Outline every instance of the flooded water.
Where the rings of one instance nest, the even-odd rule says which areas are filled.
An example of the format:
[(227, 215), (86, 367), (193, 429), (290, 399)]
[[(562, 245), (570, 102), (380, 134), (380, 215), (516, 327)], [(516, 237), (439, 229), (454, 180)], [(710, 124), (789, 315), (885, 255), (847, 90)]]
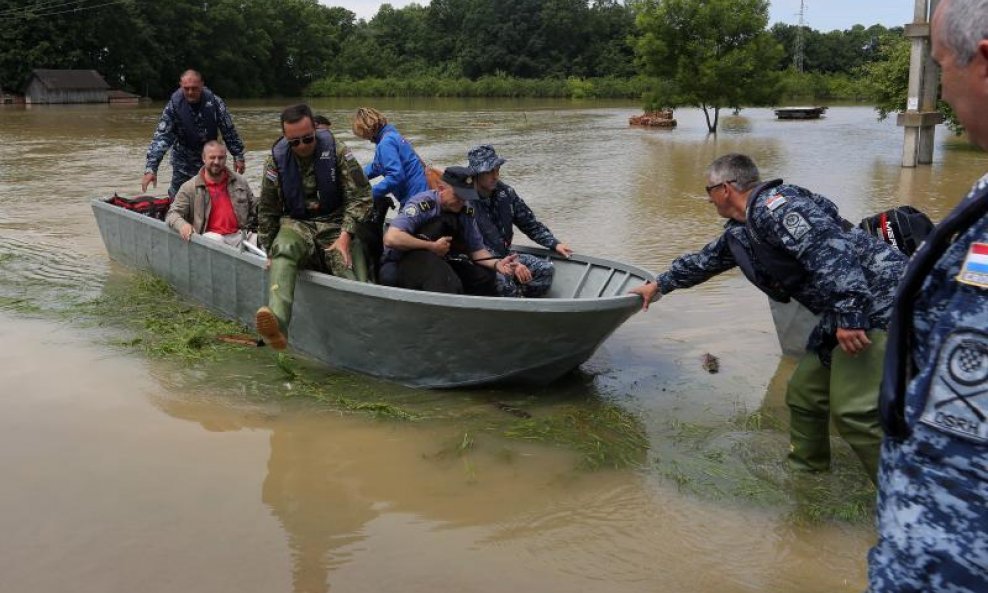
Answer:
[[(127, 327), (81, 312), (86, 303), (136, 279), (107, 260), (88, 205), (94, 196), (138, 193), (145, 151), (161, 105), (146, 108), (82, 106), (0, 109), (0, 534), (0, 591), (402, 591), (801, 592), (861, 591), (865, 583), (865, 554), (873, 539), (867, 504), (872, 495), (850, 457), (840, 456), (834, 474), (801, 486), (784, 469), (787, 438), (781, 399), (792, 362), (781, 357), (765, 299), (735, 272), (669, 296), (618, 330), (577, 374), (545, 389), (423, 392), (297, 363), (331, 387), (331, 398), (298, 397), (298, 380), (278, 374), (283, 362), (264, 350), (228, 352), (212, 364), (144, 354)], [(864, 107), (834, 107), (819, 121), (776, 121), (770, 110), (752, 109), (722, 119), (721, 134), (708, 137), (700, 111), (680, 110), (674, 132), (628, 128), (635, 105), (558, 102), (381, 100), (316, 102), (363, 163), (371, 157), (372, 145), (355, 139), (344, 122), (358, 105), (378, 106), (410, 138), (424, 158), (441, 165), (462, 163), (470, 146), (489, 141), (508, 161), (501, 172), (556, 234), (579, 252), (621, 260), (656, 271), (716, 236), (722, 223), (703, 195), (703, 169), (714, 156), (733, 150), (752, 154), (766, 178), (781, 177), (830, 196), (850, 220), (896, 204), (913, 204), (939, 219), (988, 165), (985, 156), (941, 130), (932, 167), (900, 169), (901, 130)], [(248, 149), (248, 178), (259, 188), (263, 155), (277, 136), (278, 103), (230, 103)], [(642, 454), (619, 464), (601, 449), (594, 418), (606, 415), (619, 424)], [(382, 419), (341, 401), (386, 402), (413, 412), (414, 420)], [(709, 375), (699, 364), (705, 351), (720, 357), (720, 373)], [(170, 165), (161, 166), (158, 192), (167, 189)], [(568, 432), (552, 437), (535, 429), (565, 425)], [(512, 409), (523, 409), (532, 419), (513, 418)]]

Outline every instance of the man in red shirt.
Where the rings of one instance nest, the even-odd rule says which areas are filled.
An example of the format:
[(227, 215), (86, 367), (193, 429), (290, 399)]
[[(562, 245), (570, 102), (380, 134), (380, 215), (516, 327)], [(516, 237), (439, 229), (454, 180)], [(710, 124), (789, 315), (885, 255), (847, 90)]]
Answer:
[(166, 216), (166, 223), (178, 232), (187, 241), (195, 233), (237, 248), (246, 235), (249, 242), (256, 243), (257, 201), (244, 177), (226, 167), (227, 149), (218, 141), (210, 141), (204, 147), (202, 156), (204, 165), (198, 174), (187, 181), (181, 186)]

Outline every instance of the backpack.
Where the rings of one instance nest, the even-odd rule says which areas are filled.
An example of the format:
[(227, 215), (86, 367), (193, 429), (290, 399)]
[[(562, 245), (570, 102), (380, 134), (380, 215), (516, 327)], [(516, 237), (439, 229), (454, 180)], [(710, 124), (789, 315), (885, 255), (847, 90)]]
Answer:
[(934, 230), (934, 225), (930, 218), (923, 212), (911, 206), (899, 206), (862, 219), (858, 227), (888, 243), (908, 256), (912, 255), (923, 241)]
[(166, 214), (173, 200), (167, 196), (159, 197), (148, 195), (140, 195), (129, 197), (122, 197), (115, 193), (112, 197), (108, 198), (107, 202), (112, 205), (120, 207), (160, 220), (164, 220)]

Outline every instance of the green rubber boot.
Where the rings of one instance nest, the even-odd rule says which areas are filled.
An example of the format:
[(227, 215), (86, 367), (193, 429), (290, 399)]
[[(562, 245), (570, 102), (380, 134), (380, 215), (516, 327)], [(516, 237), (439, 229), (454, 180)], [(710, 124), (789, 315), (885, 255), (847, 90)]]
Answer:
[(800, 360), (788, 384), (786, 395), (786, 402), (790, 411), (790, 452), (788, 458), (791, 467), (798, 471), (826, 471), (830, 469), (829, 411), (830, 401), (830, 369), (824, 367), (815, 353), (806, 353)]
[(879, 420), (878, 405), (878, 395), (882, 375), (887, 333), (880, 331), (872, 331), (867, 333), (872, 343), (868, 348), (855, 356), (846, 355), (840, 348), (834, 350), (831, 380), (831, 410), (836, 428), (858, 457), (872, 481), (876, 484), (880, 446), (883, 435)]
[(286, 334), (291, 320), (296, 277), (300, 265), (309, 256), (309, 247), (306, 241), (298, 234), (288, 228), (281, 228), (273, 242), (269, 255), (271, 262), (269, 274), (268, 306), (277, 318), (281, 327), (282, 332)]

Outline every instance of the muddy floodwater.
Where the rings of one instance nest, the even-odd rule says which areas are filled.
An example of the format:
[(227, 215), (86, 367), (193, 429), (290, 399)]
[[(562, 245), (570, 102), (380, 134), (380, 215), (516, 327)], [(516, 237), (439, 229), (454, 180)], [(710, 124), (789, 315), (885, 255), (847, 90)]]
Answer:
[[(832, 592), (864, 590), (874, 492), (840, 443), (833, 474), (808, 478), (790, 476), (783, 461), (788, 444), (782, 395), (793, 362), (781, 356), (765, 298), (734, 271), (689, 291), (674, 292), (618, 330), (578, 372), (547, 388), (418, 391), (321, 367), (298, 357), (236, 346), (215, 346), (211, 322), (160, 284), (108, 261), (88, 203), (95, 196), (139, 193), (146, 148), (162, 107), (69, 106), (0, 108), (0, 592), (398, 592)], [(852, 220), (896, 204), (912, 204), (940, 219), (986, 169), (986, 157), (940, 127), (932, 167), (900, 168), (902, 131), (864, 106), (832, 107), (821, 121), (777, 121), (767, 108), (725, 115), (718, 136), (707, 136), (701, 111), (680, 109), (673, 132), (628, 128), (635, 104), (374, 99), (315, 102), (362, 163), (371, 158), (372, 144), (354, 139), (346, 119), (359, 104), (383, 110), (427, 160), (443, 165), (463, 163), (469, 147), (489, 141), (507, 161), (501, 174), (560, 238), (582, 253), (630, 262), (654, 271), (714, 238), (723, 224), (705, 198), (703, 169), (713, 157), (732, 150), (752, 154), (766, 178), (781, 177), (831, 197)], [(277, 137), (280, 102), (229, 102), (247, 149), (247, 176), (258, 190), (266, 151)], [(709, 374), (700, 363), (705, 352), (719, 358), (719, 373)], [(167, 189), (170, 164), (161, 165), (157, 192)], [(179, 328), (179, 348), (161, 337)]]

